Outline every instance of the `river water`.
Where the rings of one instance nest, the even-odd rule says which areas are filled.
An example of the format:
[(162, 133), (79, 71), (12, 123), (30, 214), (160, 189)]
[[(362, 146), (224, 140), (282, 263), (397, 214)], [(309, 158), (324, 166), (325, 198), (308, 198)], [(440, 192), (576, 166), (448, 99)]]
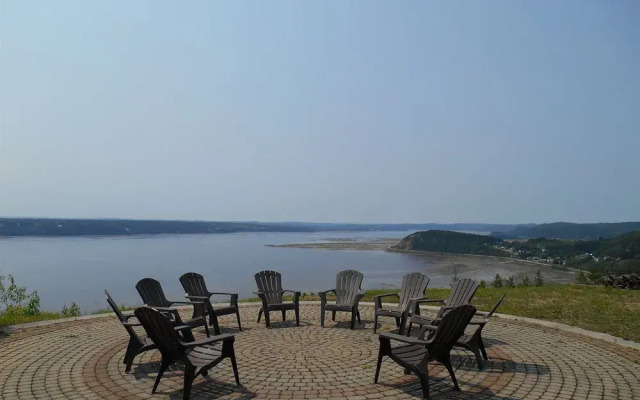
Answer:
[[(371, 240), (378, 238), (402, 238), (412, 232), (322, 232), (318, 233), (246, 233), (195, 235), (165, 235), (122, 237), (0, 238), (0, 275), (13, 274), (18, 284), (37, 291), (41, 297), (43, 310), (58, 310), (65, 304), (75, 301), (85, 313), (107, 307), (103, 293), (106, 288), (117, 302), (132, 305), (141, 304), (134, 285), (142, 278), (152, 277), (160, 281), (168, 298), (174, 300), (183, 299), (184, 292), (177, 278), (185, 272), (199, 272), (205, 277), (209, 290), (239, 293), (241, 298), (251, 297), (255, 288), (254, 273), (264, 269), (272, 269), (282, 272), (284, 288), (306, 292), (326, 290), (335, 286), (335, 273), (346, 268), (357, 269), (365, 274), (363, 288), (378, 288), (399, 284), (405, 273), (417, 271), (425, 273), (431, 278), (430, 287), (446, 287), (450, 284), (453, 268), (443, 268), (443, 260), (436, 257), (380, 251), (310, 249), (266, 247), (267, 244), (308, 243), (339, 239)], [(504, 273), (503, 267), (462, 270), (460, 275), (489, 280), (498, 272)]]

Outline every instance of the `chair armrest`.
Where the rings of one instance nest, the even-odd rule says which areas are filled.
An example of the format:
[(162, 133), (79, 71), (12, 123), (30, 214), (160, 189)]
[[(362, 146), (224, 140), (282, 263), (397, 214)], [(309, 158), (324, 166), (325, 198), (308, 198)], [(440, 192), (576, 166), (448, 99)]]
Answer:
[(427, 331), (434, 332), (438, 329), (437, 326), (431, 325), (423, 325), (417, 337), (421, 340), (424, 340), (425, 335)]
[(174, 327), (174, 330), (178, 331), (182, 330), (187, 329), (191, 330), (191, 327), (188, 325), (179, 325)]
[(293, 302), (295, 303), (299, 303), (299, 299), (301, 295), (301, 293), (300, 291), (288, 290), (282, 290), (281, 294), (288, 292), (292, 293), (294, 297)]
[(388, 297), (392, 296), (399, 297), (399, 294), (397, 293), (387, 293), (389, 294), (384, 294), (372, 296), (375, 298), (373, 299), (379, 298)]
[(223, 341), (234, 341), (234, 334), (223, 334), (205, 338), (191, 342), (184, 342), (180, 341), (180, 344), (185, 347), (194, 347), (208, 344)]
[(155, 307), (149, 306), (149, 307), (159, 311), (170, 312), (177, 312), (177, 309), (173, 307)]
[(326, 304), (327, 300), (326, 297), (327, 293), (332, 292), (335, 294), (335, 289), (332, 289), (324, 291), (319, 291), (318, 294), (320, 298), (321, 302), (321, 304)]
[(185, 294), (185, 298), (187, 298), (191, 300), (198, 300), (205, 301), (209, 300), (209, 296), (201, 296), (191, 295)]
[(382, 298), (387, 297), (392, 297), (390, 296), (398, 297), (399, 299), (399, 295), (396, 293), (389, 293), (385, 294), (377, 295), (373, 296), (376, 309), (382, 308)]
[(195, 305), (201, 305), (206, 303), (202, 301), (170, 301), (170, 305), (176, 304)]
[(141, 323), (124, 322), (122, 322), (122, 325), (127, 327), (142, 326)]
[(237, 295), (236, 293), (232, 293), (218, 292), (210, 292), (210, 295), (226, 295), (230, 296)]
[(443, 303), (446, 301), (442, 299), (434, 299), (422, 298), (414, 301), (414, 303), (418, 304), (425, 303), (432, 303), (434, 302)]
[(478, 316), (488, 317), (489, 313), (490, 312), (480, 311), (476, 311), (475, 315)]
[(186, 321), (185, 323), (189, 323), (188, 324), (199, 321), (204, 321), (206, 324), (206, 318), (204, 316), (200, 316), (198, 317), (192, 318)]
[(388, 332), (383, 332), (379, 334), (380, 339), (381, 338), (385, 338), (394, 340), (410, 344), (418, 344), (425, 345), (430, 343), (429, 341), (421, 340), (417, 338), (413, 337), (409, 337), (401, 335)]
[(362, 290), (360, 290), (354, 299), (354, 300), (352, 303), (352, 307), (357, 307), (359, 302), (363, 297), (365, 295), (366, 291)]
[(131, 318), (136, 318), (135, 314), (123, 314), (124, 319), (128, 321)]

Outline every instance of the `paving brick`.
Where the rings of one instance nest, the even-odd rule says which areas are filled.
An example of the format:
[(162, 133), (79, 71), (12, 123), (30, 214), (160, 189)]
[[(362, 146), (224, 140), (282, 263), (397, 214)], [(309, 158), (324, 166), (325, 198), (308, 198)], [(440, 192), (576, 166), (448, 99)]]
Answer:
[[(328, 321), (324, 329), (319, 326), (319, 305), (304, 303), (301, 307), (301, 326), (296, 328), (291, 321), (272, 323), (271, 330), (255, 322), (258, 304), (240, 307), (244, 330), (238, 333), (233, 317), (222, 317), (220, 321), (226, 332), (236, 334), (235, 345), (242, 386), (235, 386), (230, 363), (225, 361), (210, 371), (209, 377), (195, 379), (192, 399), (230, 399), (243, 398), (284, 399), (288, 398), (313, 399), (414, 399), (422, 394), (416, 376), (403, 374), (402, 368), (390, 360), (383, 361), (379, 384), (373, 383), (379, 341), (372, 331), (373, 309), (369, 306), (361, 307), (362, 323), (353, 331), (349, 330), (347, 316), (337, 315), (336, 322)], [(453, 359), (462, 392), (454, 391), (446, 369), (436, 364), (430, 365), (431, 394), (435, 398), (482, 399), (495, 398), (527, 399), (616, 398), (633, 398), (640, 393), (640, 353), (576, 333), (570, 333), (519, 321), (495, 320), (484, 331), (490, 359), (480, 372), (471, 353), (454, 349)], [(39, 399), (43, 398), (60, 399), (74, 398), (95, 399), (164, 399), (181, 397), (183, 374), (178, 366), (165, 373), (155, 396), (150, 393), (159, 365), (159, 353), (152, 351), (137, 357), (131, 373), (125, 374), (122, 362), (128, 337), (121, 325), (113, 318), (97, 318), (32, 327), (0, 338), (0, 398)], [(394, 320), (382, 318), (382, 330), (395, 330)], [(204, 336), (204, 330), (197, 330), (196, 337)]]

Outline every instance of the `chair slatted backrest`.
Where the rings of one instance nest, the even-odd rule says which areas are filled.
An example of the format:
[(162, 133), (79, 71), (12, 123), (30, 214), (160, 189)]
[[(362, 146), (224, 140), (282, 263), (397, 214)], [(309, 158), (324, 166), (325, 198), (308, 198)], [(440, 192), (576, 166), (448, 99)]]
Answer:
[(466, 304), (455, 307), (446, 313), (438, 325), (436, 330), (430, 340), (431, 342), (426, 346), (430, 354), (432, 359), (436, 359), (442, 356), (447, 356), (457, 341), (464, 332), (468, 324), (476, 313), (476, 308), (470, 304)]
[(399, 307), (404, 310), (410, 303), (412, 298), (423, 297), (429, 282), (430, 278), (421, 273), (416, 272), (404, 275), (401, 289), (399, 295)]
[(190, 272), (182, 275), (179, 279), (186, 293), (191, 296), (209, 296), (210, 294), (207, 288), (205, 281), (202, 275), (194, 272)]
[(169, 307), (171, 303), (167, 299), (163, 291), (161, 284), (157, 280), (150, 278), (145, 278), (136, 283), (136, 288), (140, 295), (145, 305), (152, 307)]
[(345, 270), (338, 273), (336, 277), (336, 304), (341, 305), (351, 305), (361, 289), (361, 285), (363, 280), (363, 275), (361, 272), (354, 270)]
[(255, 278), (258, 290), (264, 293), (268, 304), (273, 304), (282, 303), (282, 281), (280, 272), (270, 270), (266, 270), (255, 274)]
[(451, 307), (455, 307), (460, 305), (467, 304), (470, 302), (478, 288), (479, 284), (478, 282), (472, 279), (468, 278), (464, 278), (456, 281), (452, 286), (452, 288), (448, 298), (445, 301), (446, 306)]
[[(201, 274), (190, 272), (182, 275), (179, 279), (187, 295), (192, 296), (200, 296), (209, 297), (211, 293), (207, 289), (203, 276)], [(201, 316), (205, 314), (206, 308), (205, 304), (194, 304), (194, 316)]]
[(139, 337), (135, 331), (131, 326), (124, 325), (128, 321), (124, 316), (115, 302), (110, 295), (106, 289), (104, 292), (108, 303), (121, 323), (122, 323), (127, 332), (128, 332), (130, 336), (134, 337), (140, 341)]
[(146, 332), (148, 337), (152, 339), (161, 353), (164, 359), (171, 360), (180, 359), (184, 350), (179, 341), (179, 337), (172, 322), (166, 317), (156, 310), (149, 307), (141, 307), (135, 310), (135, 315), (142, 325)]

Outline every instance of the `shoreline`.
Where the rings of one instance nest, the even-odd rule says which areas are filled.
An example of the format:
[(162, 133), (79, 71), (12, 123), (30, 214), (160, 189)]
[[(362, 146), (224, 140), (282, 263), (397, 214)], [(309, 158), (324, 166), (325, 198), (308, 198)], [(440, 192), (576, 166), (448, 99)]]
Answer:
[(316, 249), (321, 250), (359, 250), (363, 251), (378, 250), (403, 254), (410, 254), (451, 258), (452, 257), (470, 257), (484, 259), (493, 259), (504, 262), (512, 261), (529, 264), (548, 267), (552, 267), (550, 264), (528, 260), (519, 259), (507, 257), (461, 253), (452, 253), (396, 249), (391, 247), (398, 243), (399, 239), (383, 238), (365, 242), (360, 242), (347, 239), (338, 241), (332, 241), (317, 243), (301, 243), (279, 244), (267, 244), (266, 247), (287, 248)]
[(473, 277), (482, 277), (486, 280), (492, 279), (497, 272), (505, 278), (512, 275), (517, 278), (521, 278), (532, 273), (539, 269), (543, 272), (545, 280), (556, 283), (571, 283), (575, 281), (575, 270), (556, 268), (552, 265), (535, 261), (504, 257), (485, 255), (433, 252), (395, 249), (390, 247), (399, 243), (399, 239), (383, 238), (365, 242), (355, 241), (348, 241), (312, 243), (266, 244), (267, 247), (323, 250), (372, 251), (381, 251), (410, 256), (424, 257), (430, 266), (431, 274), (446, 275), (458, 274)]

